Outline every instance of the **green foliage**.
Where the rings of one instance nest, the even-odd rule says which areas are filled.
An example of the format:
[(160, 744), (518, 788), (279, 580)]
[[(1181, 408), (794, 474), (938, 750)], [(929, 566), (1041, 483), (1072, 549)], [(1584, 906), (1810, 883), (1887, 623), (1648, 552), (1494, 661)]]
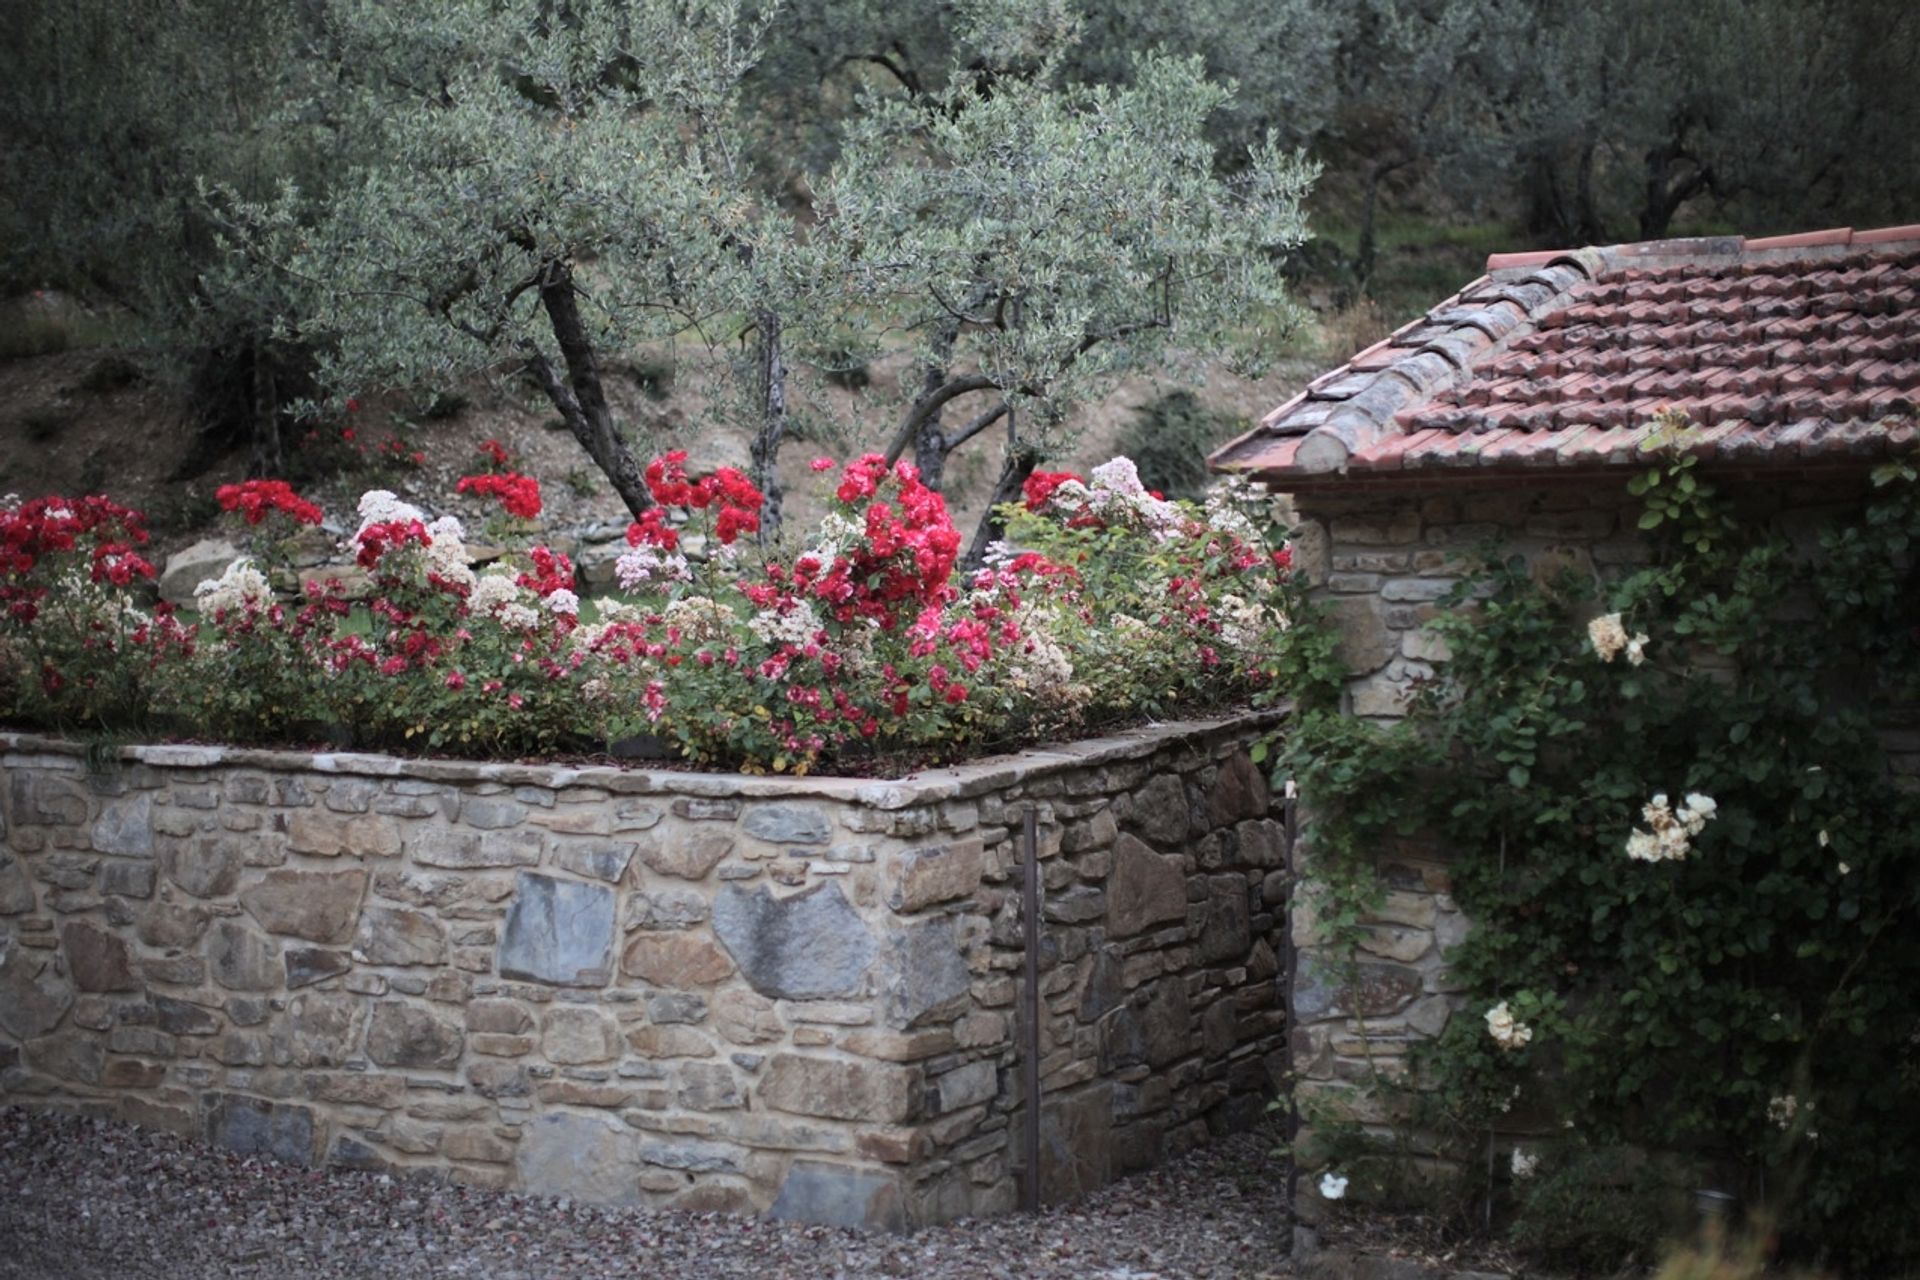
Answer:
[[(1222, 181), (1204, 126), (1233, 96), (1206, 78), (1200, 61), (1149, 54), (1138, 59), (1124, 88), (1055, 85), (1049, 63), (1033, 73), (964, 84), (926, 102), (881, 101), (857, 123), (822, 197), (833, 213), (822, 228), (845, 256), (854, 293), (884, 302), (880, 316), (905, 316), (917, 364), (978, 367), (987, 392), (1020, 412), (1023, 439), (1043, 454), (1059, 447), (1067, 406), (1109, 387), (1114, 377), (1163, 358), (1175, 336), (1189, 350), (1239, 354), (1250, 368), (1298, 318), (1287, 303), (1279, 256), (1305, 236), (1300, 201), (1317, 170), (1270, 138), (1250, 149), (1240, 174)], [(956, 326), (944, 351), (935, 342), (951, 322)]]
[[(1310, 721), (1290, 753), (1315, 814), (1314, 850), (1333, 859), (1335, 888), (1359, 877), (1397, 821), (1430, 829), (1453, 853), (1454, 895), (1476, 927), (1449, 962), (1474, 998), (1419, 1064), (1430, 1085), (1420, 1118), (1471, 1155), (1512, 1111), (1564, 1119), (1564, 1176), (1577, 1181), (1583, 1153), (1634, 1145), (1740, 1171), (1744, 1193), (1776, 1196), (1788, 1244), (1866, 1273), (1920, 1256), (1908, 1191), (1920, 1171), (1920, 1060), (1911, 997), (1920, 969), (1911, 923), (1920, 902), (1920, 795), (1895, 783), (1880, 734), (1887, 709), (1920, 706), (1913, 547), (1920, 534), (1920, 489), (1906, 469), (1888, 468), (1853, 517), (1795, 542), (1699, 480), (1689, 459), (1669, 458), (1636, 479), (1657, 553), (1654, 562), (1615, 581), (1537, 580), (1523, 560), (1495, 558), (1449, 602), (1459, 608), (1435, 624), (1454, 654), (1401, 729), (1335, 728)], [(1652, 841), (1685, 797), (1712, 799), (1678, 846)], [(1479, 1015), (1503, 1000), (1532, 1039), (1502, 1047)], [(1557, 1211), (1532, 1210), (1539, 1241)]]
[(1203, 407), (1191, 391), (1180, 389), (1162, 394), (1136, 410), (1119, 442), (1120, 451), (1134, 460), (1144, 484), (1173, 498), (1196, 498), (1211, 480), (1204, 461), (1210, 450), (1247, 427), (1242, 419)]
[(1544, 1163), (1530, 1177), (1515, 1181), (1517, 1208), (1510, 1237), (1528, 1256), (1557, 1273), (1597, 1275), (1652, 1261), (1660, 1244), (1684, 1225), (1687, 1192), (1664, 1181), (1656, 1164), (1619, 1150), (1577, 1150), (1560, 1159)]

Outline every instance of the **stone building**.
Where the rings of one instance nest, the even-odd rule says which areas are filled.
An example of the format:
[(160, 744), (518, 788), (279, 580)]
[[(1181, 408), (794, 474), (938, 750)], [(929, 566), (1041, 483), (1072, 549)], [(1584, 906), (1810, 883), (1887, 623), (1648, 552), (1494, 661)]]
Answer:
[[(1848, 229), (1766, 239), (1703, 238), (1490, 257), (1486, 274), (1418, 319), (1323, 376), (1209, 459), (1216, 469), (1258, 478), (1297, 502), (1296, 559), (1337, 621), (1348, 678), (1346, 710), (1380, 722), (1399, 717), (1411, 685), (1449, 657), (1445, 645), (1426, 628), (1468, 554), (1494, 537), (1527, 556), (1606, 576), (1647, 558), (1627, 480), (1646, 465), (1661, 410), (1682, 412), (1696, 427), (1685, 439), (1705, 475), (1788, 530), (1810, 530), (1862, 498), (1871, 466), (1915, 449), (1920, 380), (1920, 224), (1859, 233)], [(1365, 1077), (1367, 1056), (1396, 1056), (1415, 1038), (1439, 1034), (1452, 1014), (1444, 953), (1469, 927), (1450, 899), (1445, 850), (1415, 840), (1382, 855), (1391, 895), (1369, 934), (1362, 991), (1342, 992), (1317, 976), (1311, 946), (1305, 947), (1293, 1001), (1296, 1062), (1310, 1091)], [(1920, 728), (1891, 730), (1896, 769), (1920, 777)]]

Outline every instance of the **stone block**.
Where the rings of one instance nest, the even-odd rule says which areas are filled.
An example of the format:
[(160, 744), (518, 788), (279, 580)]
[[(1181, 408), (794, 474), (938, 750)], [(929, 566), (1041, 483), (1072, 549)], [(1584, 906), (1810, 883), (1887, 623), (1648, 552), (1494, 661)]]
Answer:
[(1198, 958), (1202, 963), (1237, 962), (1244, 958), (1252, 942), (1247, 881), (1243, 875), (1225, 874), (1208, 877), (1206, 883), (1208, 897), (1198, 945)]
[(429, 829), (404, 841), (406, 850), (416, 864), (423, 866), (463, 870), (483, 868), (534, 866), (540, 861), (544, 839), (540, 833), (532, 831), (515, 832), (509, 835), (484, 836), (476, 832)]
[(501, 797), (464, 796), (459, 807), (459, 821), (466, 826), (488, 831), (508, 829), (520, 825), (526, 820), (529, 810), (525, 804)]
[(538, 1189), (539, 1194), (605, 1204), (639, 1204), (640, 1136), (620, 1122), (604, 1116), (553, 1111), (539, 1114), (526, 1126), (513, 1158), (518, 1185)]
[(901, 1123), (912, 1114), (915, 1072), (906, 1066), (808, 1056), (790, 1053), (776, 1053), (769, 1059), (757, 1089), (762, 1105), (791, 1113), (844, 1120)]
[(323, 857), (392, 857), (401, 853), (402, 843), (394, 823), (388, 818), (370, 815), (344, 816), (333, 812), (301, 811), (288, 816), (288, 846), (293, 852)]
[(158, 888), (158, 897), (136, 917), (136, 931), (140, 941), (150, 947), (165, 949), (190, 947), (197, 944), (205, 932), (211, 917), (210, 911), (196, 902), (184, 901), (172, 886), (164, 885)]
[(1111, 938), (1131, 937), (1157, 924), (1186, 920), (1186, 880), (1179, 857), (1159, 854), (1129, 834), (1123, 834), (1115, 841), (1113, 870), (1107, 884), (1107, 930)]
[(164, 850), (163, 863), (167, 878), (185, 892), (197, 898), (214, 898), (230, 894), (237, 883), (244, 861), (242, 844), (236, 836), (222, 834), (188, 838), (171, 844)]
[(699, 889), (662, 887), (631, 894), (628, 898), (623, 919), (623, 929), (630, 931), (636, 929), (685, 929), (706, 922), (711, 911), (706, 897)]
[(885, 865), (886, 902), (896, 912), (913, 912), (935, 904), (967, 897), (978, 889), (983, 871), (984, 845), (977, 838), (898, 852)]
[(815, 1161), (796, 1161), (788, 1172), (768, 1213), (769, 1218), (867, 1230), (905, 1231), (907, 1222), (904, 1198), (896, 1174)]
[(140, 792), (105, 802), (90, 831), (90, 846), (97, 852), (122, 856), (146, 858), (152, 856), (154, 849), (152, 822), (152, 792)]
[(404, 1068), (450, 1070), (458, 1065), (464, 1046), (464, 1035), (459, 1027), (438, 1017), (431, 1009), (402, 1000), (387, 1000), (375, 1004), (368, 1022), (366, 1036), (366, 1056), (379, 1065)]
[(1158, 773), (1133, 795), (1129, 827), (1154, 845), (1166, 850), (1184, 849), (1189, 830), (1189, 814), (1183, 781), (1176, 773)]
[(618, 1056), (622, 1049), (622, 1039), (613, 1018), (601, 1010), (592, 1006), (558, 1005), (548, 1010), (543, 1020), (541, 1046), (542, 1053), (551, 1062), (562, 1065), (580, 1065), (608, 1061)]
[(365, 1001), (355, 996), (308, 993), (293, 998), (271, 1030), (271, 1054), (275, 1065), (309, 1068), (342, 1067), (357, 1056), (362, 1026), (367, 1021)]
[(704, 1021), (709, 1011), (709, 1004), (705, 997), (688, 992), (670, 991), (647, 997), (647, 1013), (651, 1021), (662, 1024), (682, 1023), (691, 1024)]
[(735, 971), (734, 961), (703, 932), (642, 933), (634, 937), (623, 953), (621, 963), (622, 971), (659, 987), (677, 990), (711, 985), (725, 979)]
[(32, 881), (25, 868), (13, 854), (0, 849), (0, 915), (17, 915), (33, 910), (36, 904), (36, 895)]
[(774, 1002), (751, 991), (733, 987), (718, 993), (712, 998), (710, 1006), (714, 1027), (724, 1039), (738, 1045), (751, 1045), (767, 1043), (782, 1037), (785, 1029)]
[(69, 972), (75, 986), (83, 992), (115, 992), (139, 990), (140, 984), (133, 971), (129, 949), (125, 942), (113, 934), (88, 923), (75, 921), (63, 924), (60, 931), (62, 949), (65, 953)]
[(824, 812), (814, 806), (782, 803), (753, 805), (746, 810), (740, 825), (747, 834), (771, 844), (827, 844), (832, 837), (832, 824)]
[(1346, 597), (1326, 602), (1326, 617), (1339, 635), (1335, 655), (1350, 674), (1360, 675), (1379, 670), (1399, 653), (1399, 636), (1389, 628), (1371, 597)]
[(59, 970), (52, 957), (16, 946), (0, 946), (0, 1029), (21, 1040), (43, 1035), (55, 1028), (75, 1002), (74, 985)]
[(279, 953), (274, 944), (237, 921), (222, 920), (214, 928), (208, 943), (207, 955), (215, 982), (230, 991), (267, 991), (279, 989), (283, 973)]
[(836, 882), (826, 882), (785, 898), (775, 898), (764, 885), (750, 892), (733, 885), (722, 888), (713, 906), (713, 931), (755, 991), (770, 997), (800, 1000), (854, 996), (864, 992), (868, 969), (880, 950), (867, 924), (856, 912)]
[(498, 946), (497, 967), (502, 976), (530, 979), (555, 985), (603, 987), (611, 980), (615, 934), (614, 891), (609, 887), (564, 880), (534, 873), (517, 873), (512, 905)]
[(292, 1164), (304, 1166), (314, 1164), (318, 1155), (313, 1111), (309, 1108), (234, 1094), (209, 1094), (205, 1100), (205, 1132), (212, 1143), (240, 1155), (264, 1155)]
[(723, 1064), (695, 1061), (681, 1063), (677, 1069), (680, 1085), (677, 1095), (679, 1106), (694, 1111), (717, 1111), (738, 1109), (744, 1105), (744, 1096), (733, 1068)]
[(690, 830), (676, 826), (652, 830), (637, 843), (636, 848), (642, 863), (657, 874), (691, 880), (702, 880), (734, 849), (734, 837), (729, 831), (697, 828)]
[(592, 841), (565, 841), (556, 845), (551, 856), (552, 866), (588, 878), (616, 884), (623, 878), (634, 856), (637, 846), (632, 842)]
[(1266, 777), (1245, 751), (1237, 751), (1222, 764), (1209, 795), (1209, 805), (1213, 827), (1224, 827), (1238, 822), (1267, 818), (1270, 805), (1270, 793)]
[(273, 870), (238, 895), (243, 908), (268, 932), (322, 943), (345, 944), (353, 935), (369, 876), (361, 867), (334, 872), (314, 872), (294, 870)]
[(980, 1060), (940, 1075), (934, 1083), (941, 1113), (948, 1113), (990, 1101), (999, 1094), (999, 1075), (995, 1064), (989, 1060)]
[(100, 888), (103, 893), (127, 898), (148, 899), (153, 895), (156, 879), (156, 870), (153, 863), (112, 861), (103, 865), (100, 874)]
[(354, 943), (354, 950), (367, 964), (403, 967), (440, 965), (446, 963), (448, 952), (446, 930), (432, 915), (412, 910), (374, 905), (365, 908)]
[(882, 1004), (887, 1023), (894, 1028), (905, 1029), (955, 1016), (965, 1007), (971, 988), (971, 975), (959, 947), (953, 917), (945, 916), (896, 927), (886, 935), (879, 969)]
[(635, 1029), (628, 1034), (628, 1043), (635, 1052), (646, 1058), (707, 1058), (716, 1056), (716, 1050), (707, 1036), (695, 1028), (678, 1024), (650, 1024)]
[(310, 948), (289, 948), (284, 955), (287, 988), (292, 991), (348, 972), (353, 965), (348, 952)]

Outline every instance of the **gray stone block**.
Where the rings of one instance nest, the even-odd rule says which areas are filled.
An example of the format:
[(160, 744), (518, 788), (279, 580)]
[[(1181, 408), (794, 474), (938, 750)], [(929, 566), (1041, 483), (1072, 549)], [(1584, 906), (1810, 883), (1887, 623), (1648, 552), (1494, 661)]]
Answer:
[(502, 976), (529, 979), (555, 985), (604, 987), (612, 976), (615, 929), (615, 897), (612, 889), (522, 871), (516, 878), (515, 895), (497, 951), (497, 969)]
[(831, 839), (832, 823), (819, 809), (808, 806), (788, 804), (764, 804), (747, 809), (741, 824), (747, 833), (759, 839), (776, 844), (825, 844)]
[(902, 1231), (907, 1225), (904, 1201), (897, 1179), (888, 1172), (809, 1161), (797, 1161), (791, 1168), (768, 1214), (769, 1218), (869, 1230)]
[(207, 1137), (212, 1143), (241, 1155), (266, 1155), (294, 1165), (311, 1165), (316, 1158), (314, 1116), (310, 1108), (271, 1102), (235, 1094), (210, 1094), (205, 1100)]
[(867, 972), (879, 949), (867, 924), (854, 910), (837, 883), (825, 883), (786, 898), (775, 898), (764, 885), (750, 892), (729, 884), (714, 900), (713, 931), (753, 988), (764, 995), (787, 999), (815, 999), (854, 996), (864, 992)]

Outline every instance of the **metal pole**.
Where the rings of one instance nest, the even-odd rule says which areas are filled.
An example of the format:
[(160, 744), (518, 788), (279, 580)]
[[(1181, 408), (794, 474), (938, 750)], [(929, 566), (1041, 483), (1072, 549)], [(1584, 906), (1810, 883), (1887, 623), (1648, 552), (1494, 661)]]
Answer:
[(1023, 1081), (1026, 1109), (1025, 1155), (1026, 1176), (1023, 1188), (1023, 1210), (1036, 1213), (1040, 1208), (1040, 1155), (1041, 1143), (1040, 1088), (1039, 883), (1037, 841), (1037, 813), (1031, 804), (1024, 810), (1023, 827), (1024, 1011), (1025, 1015)]
[(1288, 1233), (1294, 1231), (1293, 1214), (1297, 1199), (1299, 1172), (1297, 1149), (1300, 1125), (1294, 1045), (1295, 991), (1297, 985), (1298, 951), (1294, 931), (1294, 908), (1297, 885), (1295, 846), (1298, 832), (1297, 817), (1297, 787), (1290, 778), (1285, 785), (1283, 811), (1284, 834), (1283, 863), (1286, 876), (1286, 895), (1282, 921), (1284, 987), (1286, 1030), (1284, 1061), (1287, 1096), (1286, 1145), (1286, 1204), (1289, 1217)]

